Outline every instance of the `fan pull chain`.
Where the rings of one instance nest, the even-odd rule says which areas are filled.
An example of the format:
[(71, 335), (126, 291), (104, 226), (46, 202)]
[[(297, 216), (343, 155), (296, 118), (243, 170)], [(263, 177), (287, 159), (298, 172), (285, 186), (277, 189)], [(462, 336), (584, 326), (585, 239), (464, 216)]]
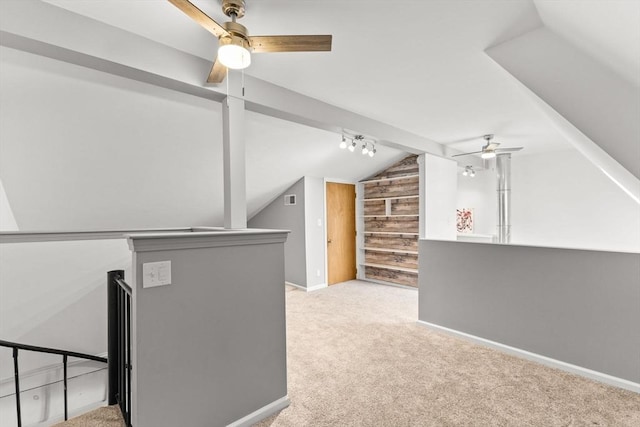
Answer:
[(245, 96), (245, 83), (244, 78), (245, 76), (244, 69), (241, 70), (242, 73), (241, 78), (242, 94), (243, 100)]

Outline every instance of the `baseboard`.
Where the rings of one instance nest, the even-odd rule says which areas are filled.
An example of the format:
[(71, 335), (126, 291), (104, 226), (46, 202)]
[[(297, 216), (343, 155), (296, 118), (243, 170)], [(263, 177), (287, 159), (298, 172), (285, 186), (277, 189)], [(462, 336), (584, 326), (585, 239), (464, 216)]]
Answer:
[(287, 395), (269, 404), (238, 420), (228, 425), (227, 427), (248, 427), (276, 413), (290, 405), (290, 401)]
[(567, 372), (575, 374), (613, 386), (632, 391), (636, 393), (640, 393), (640, 384), (627, 380), (589, 369), (558, 360), (517, 348), (459, 331), (424, 321), (418, 320), (417, 323), (428, 328), (460, 338), (516, 356)]
[(327, 287), (327, 284), (325, 283), (308, 287), (307, 287), (290, 282), (286, 281), (285, 280), (285, 284), (288, 285), (293, 286), (300, 289), (305, 291), (306, 292), (310, 292), (325, 288)]
[(314, 285), (306, 288), (307, 292), (310, 292), (325, 288), (326, 288), (329, 286), (325, 283), (321, 283), (323, 284)]

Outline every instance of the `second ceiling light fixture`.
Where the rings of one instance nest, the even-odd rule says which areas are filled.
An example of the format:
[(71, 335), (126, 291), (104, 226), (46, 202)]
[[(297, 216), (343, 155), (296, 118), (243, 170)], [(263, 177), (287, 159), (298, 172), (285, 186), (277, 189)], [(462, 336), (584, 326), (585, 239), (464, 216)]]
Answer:
[(343, 134), (341, 142), (339, 146), (342, 149), (347, 149), (351, 152), (355, 151), (358, 145), (361, 145), (361, 153), (370, 157), (374, 157), (377, 151), (375, 147), (375, 141), (371, 140), (367, 140), (363, 135), (355, 135), (351, 137)]

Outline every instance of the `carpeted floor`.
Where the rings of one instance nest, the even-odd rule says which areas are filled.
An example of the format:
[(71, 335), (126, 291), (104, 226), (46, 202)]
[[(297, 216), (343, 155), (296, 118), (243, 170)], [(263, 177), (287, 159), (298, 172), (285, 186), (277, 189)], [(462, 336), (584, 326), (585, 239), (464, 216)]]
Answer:
[(125, 425), (121, 414), (120, 409), (117, 405), (102, 407), (69, 420), (55, 425), (54, 427), (125, 427)]
[(577, 426), (640, 426), (640, 395), (612, 387), (508, 355), (430, 330), (417, 324), (417, 291), (353, 281), (310, 293), (287, 287), (288, 391), (292, 405), (260, 423), (258, 427), (279, 426)]

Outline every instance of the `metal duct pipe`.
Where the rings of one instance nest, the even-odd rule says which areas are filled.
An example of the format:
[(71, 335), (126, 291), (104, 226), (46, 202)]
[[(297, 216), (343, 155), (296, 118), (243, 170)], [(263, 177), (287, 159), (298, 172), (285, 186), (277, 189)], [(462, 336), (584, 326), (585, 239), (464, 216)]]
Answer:
[(510, 243), (511, 235), (511, 222), (510, 218), (511, 214), (511, 153), (504, 153), (496, 156), (497, 189), (498, 201), (497, 243)]

